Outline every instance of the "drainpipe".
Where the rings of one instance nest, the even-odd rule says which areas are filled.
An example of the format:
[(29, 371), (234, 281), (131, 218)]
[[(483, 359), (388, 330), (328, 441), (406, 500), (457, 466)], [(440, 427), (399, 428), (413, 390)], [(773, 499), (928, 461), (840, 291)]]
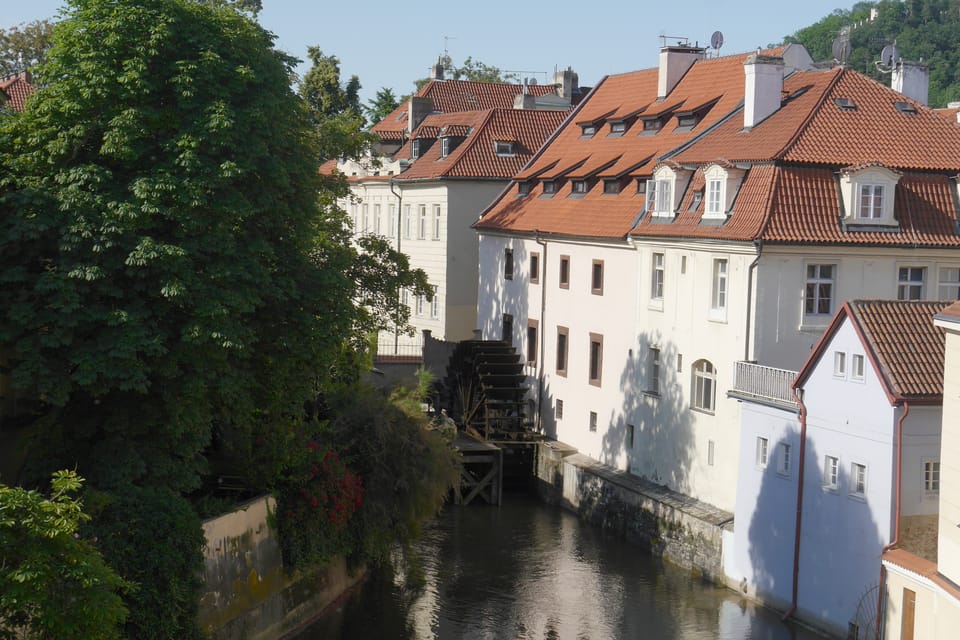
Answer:
[(756, 249), (756, 257), (752, 263), (748, 267), (747, 311), (746, 322), (744, 361), (750, 362), (750, 341), (751, 321), (752, 295), (754, 273), (757, 267), (761, 257), (763, 245), (763, 241), (761, 237), (753, 242)]
[[(903, 431), (903, 424), (910, 411), (910, 406), (908, 402), (903, 402), (904, 410), (896, 424), (897, 451), (896, 458), (895, 475), (894, 528), (893, 538), (881, 551), (881, 556), (899, 543), (900, 527), (901, 496), (902, 453)], [(876, 629), (880, 631), (883, 612), (886, 571), (881, 561), (880, 574), (880, 584), (878, 592), (878, 599)]]
[(535, 242), (543, 247), (542, 256), (540, 263), (540, 284), (541, 288), (540, 315), (540, 323), (539, 338), (540, 342), (538, 364), (538, 381), (537, 414), (536, 418), (537, 430), (543, 434), (542, 417), (542, 403), (544, 388), (544, 365), (545, 331), (546, 327), (545, 318), (545, 299), (547, 271), (547, 246), (546, 242), (541, 240), (539, 230), (534, 230)]
[(797, 608), (798, 598), (798, 583), (800, 550), (804, 480), (807, 413), (807, 409), (804, 403), (799, 389), (794, 388), (794, 398), (799, 408), (800, 433), (799, 470), (799, 477), (796, 512), (794, 552), (792, 582), (792, 594), (791, 607), (784, 615), (782, 619), (784, 621), (791, 617)]
[[(401, 253), (402, 219), (402, 190), (398, 193), (395, 189), (395, 180), (391, 177), (389, 181), (389, 186), (391, 193), (398, 199), (397, 212), (397, 225), (396, 229), (397, 237), (397, 252)], [(395, 326), (394, 337), (394, 355), (398, 355), (399, 327)], [(401, 302), (401, 291), (398, 284), (397, 298), (395, 310), (397, 315), (399, 315), (399, 309)]]

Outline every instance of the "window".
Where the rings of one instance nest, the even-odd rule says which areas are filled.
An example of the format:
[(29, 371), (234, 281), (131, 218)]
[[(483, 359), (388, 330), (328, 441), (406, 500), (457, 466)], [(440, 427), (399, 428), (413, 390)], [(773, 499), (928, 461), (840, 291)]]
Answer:
[(420, 155), (421, 148), (420, 147), (420, 139), (416, 139), (411, 141), (410, 152), (411, 159), (417, 159)]
[(924, 491), (928, 494), (939, 494), (940, 470), (940, 460), (925, 460), (923, 465), (924, 469)]
[(494, 141), (494, 150), (496, 155), (501, 156), (514, 156), (513, 142), (507, 141)]
[(427, 222), (426, 205), (420, 205), (418, 209), (418, 239), (422, 240), (427, 238)]
[(829, 264), (808, 264), (806, 268), (805, 301), (804, 311), (807, 315), (828, 315), (832, 313), (832, 301), (835, 272), (835, 265)]
[(727, 304), (727, 275), (728, 263), (727, 259), (713, 259), (713, 266), (712, 292), (711, 301), (711, 315), (716, 318), (724, 316)]
[(513, 316), (510, 314), (504, 313), (502, 317), (501, 340), (511, 344), (513, 343)]
[(604, 262), (601, 260), (593, 260), (591, 272), (591, 293), (595, 295), (603, 295), (604, 279)]
[(403, 217), (404, 215), (404, 231), (403, 236), (406, 240), (411, 238), (412, 222), (411, 206), (407, 204), (404, 208)]
[(409, 291), (406, 289), (402, 289), (401, 292), (401, 301), (404, 306), (409, 306)]
[(568, 328), (557, 326), (556, 373), (565, 377), (567, 373), (568, 338)]
[(588, 124), (581, 124), (581, 137), (592, 137), (596, 134), (597, 128), (595, 124), (592, 123)]
[(779, 448), (777, 474), (790, 476), (792, 460), (792, 446), (787, 443), (780, 443)]
[(362, 204), (362, 215), (363, 219), (362, 224), (362, 232), (367, 233), (370, 227), (369, 210), (369, 204)]
[(354, 231), (358, 231), (360, 226), (360, 222), (358, 210), (359, 210), (358, 205), (354, 203), (351, 206), (351, 217), (353, 225)]
[(518, 183), (518, 195), (524, 196), (530, 193), (532, 189), (532, 181), (522, 181)]
[(589, 415), (589, 430), (592, 432), (596, 432), (597, 430), (598, 417), (596, 412), (591, 411)]
[(434, 205), (433, 210), (433, 234), (432, 239), (435, 241), (439, 241), (441, 238), (441, 209), (440, 205)]
[(559, 284), (560, 288), (569, 289), (570, 265), (570, 260), (569, 256), (560, 256), (559, 271)]
[(634, 447), (635, 425), (631, 424), (626, 424), (626, 446), (628, 450), (632, 450)]
[(431, 302), (431, 318), (435, 319), (439, 319), (439, 295), (437, 286), (433, 286), (433, 296)]
[(846, 378), (846, 352), (836, 351), (834, 354), (834, 363), (833, 376), (840, 378)]
[(451, 137), (441, 137), (441, 158), (445, 158), (450, 154), (451, 148)]
[(380, 236), (382, 227), (381, 204), (374, 204), (374, 233)]
[(528, 364), (535, 365), (537, 361), (538, 346), (539, 320), (528, 320), (527, 335), (527, 355), (526, 359)]
[(642, 134), (654, 134), (660, 130), (661, 126), (661, 122), (659, 118), (648, 118), (643, 120), (643, 129)]
[(396, 205), (390, 204), (388, 207), (388, 237), (394, 238), (397, 229), (396, 222)]
[(763, 437), (757, 437), (756, 442), (755, 463), (758, 468), (765, 468), (768, 460), (768, 439)]
[(955, 300), (960, 299), (960, 268), (950, 267), (942, 267), (939, 271), (939, 292), (938, 299), (943, 300)]
[(883, 185), (875, 184), (864, 184), (860, 186), (860, 192), (859, 205), (857, 215), (858, 218), (869, 220), (878, 220), (884, 217), (883, 203), (884, 189)]
[(707, 188), (707, 203), (706, 214), (713, 216), (718, 216), (723, 214), (722, 186), (722, 181), (718, 179), (714, 179), (708, 181)]
[(529, 275), (531, 284), (539, 284), (540, 254), (534, 251), (530, 256)]
[(852, 354), (851, 365), (852, 369), (851, 374), (851, 379), (859, 381), (863, 381), (864, 377), (864, 354)]
[(851, 493), (855, 496), (863, 497), (865, 495), (866, 483), (866, 474), (867, 470), (866, 465), (856, 463), (852, 463), (851, 468)]
[(664, 272), (665, 254), (661, 253), (654, 253), (652, 256), (651, 297), (652, 300), (662, 301), (663, 297), (664, 281)]
[(513, 249), (507, 248), (504, 251), (504, 279), (508, 280), (512, 280), (514, 271)]
[(588, 185), (586, 180), (578, 179), (580, 180), (573, 180), (571, 183), (571, 195), (579, 195), (581, 196), (587, 193), (588, 189)]
[(824, 459), (823, 482), (824, 489), (836, 491), (839, 487), (839, 459), (834, 456), (827, 455)]
[(621, 185), (619, 180), (613, 179), (608, 179), (603, 181), (603, 193), (607, 195), (615, 195), (619, 193), (621, 189)]
[(601, 386), (603, 346), (603, 336), (599, 334), (590, 333), (589, 364), (589, 384), (596, 386)]
[(555, 418), (560, 421), (563, 417), (563, 400), (557, 398), (555, 408)]
[(899, 300), (919, 300), (923, 299), (923, 288), (926, 268), (921, 267), (900, 267), (898, 271), (898, 285), (897, 296)]
[(610, 123), (610, 136), (621, 136), (625, 133), (626, 129), (626, 121), (615, 121)]
[(660, 395), (660, 390), (661, 348), (651, 347), (650, 346), (648, 356), (648, 377), (647, 392), (654, 395)]
[(672, 216), (672, 181), (668, 179), (648, 180), (647, 190), (647, 211), (659, 216)]
[(418, 295), (416, 298), (416, 314), (421, 317), (424, 313), (424, 307), (425, 297), (422, 295)]
[(715, 462), (715, 442), (712, 440), (708, 440), (707, 462), (708, 466), (714, 466)]
[(556, 193), (557, 187), (557, 182), (554, 180), (544, 180), (542, 186), (542, 191), (544, 195), (551, 196)]
[(698, 360), (693, 367), (693, 408), (697, 410), (712, 413), (715, 407), (716, 379), (716, 371), (712, 364), (706, 360)]

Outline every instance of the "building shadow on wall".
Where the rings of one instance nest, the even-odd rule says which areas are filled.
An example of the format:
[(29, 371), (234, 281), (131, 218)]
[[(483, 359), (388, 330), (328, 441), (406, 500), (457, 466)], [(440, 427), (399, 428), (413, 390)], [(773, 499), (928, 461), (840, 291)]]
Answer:
[[(850, 463), (842, 459), (837, 470), (836, 489), (830, 489), (824, 471), (824, 456), (808, 438), (805, 455), (804, 490), (800, 546), (798, 617), (804, 617), (815, 626), (824, 627), (830, 619), (835, 633), (847, 633), (850, 622), (860, 630), (855, 638), (874, 638), (881, 551), (884, 543), (869, 504), (853, 492)], [(790, 606), (793, 593), (793, 571), (797, 498), (800, 435), (792, 423), (780, 439), (769, 443), (767, 464), (761, 465), (755, 452), (753, 458), (741, 459), (741, 473), (760, 477), (753, 516), (748, 524), (747, 543), (756, 595), (784, 611)], [(790, 446), (791, 460), (789, 471), (783, 469), (783, 445)], [(742, 458), (752, 449), (747, 441)], [(740, 587), (745, 589), (748, 576), (744, 576)], [(737, 499), (747, 499), (741, 492)]]
[[(689, 475), (696, 456), (696, 446), (688, 401), (684, 396), (679, 376), (687, 375), (685, 366), (678, 367), (678, 356), (676, 347), (673, 343), (662, 340), (659, 334), (641, 333), (636, 346), (628, 352), (626, 364), (619, 377), (622, 404), (618, 411), (611, 411), (607, 418), (608, 428), (602, 439), (601, 462), (624, 469), (650, 481), (684, 493), (690, 493)], [(659, 365), (654, 364), (655, 349), (659, 349)]]

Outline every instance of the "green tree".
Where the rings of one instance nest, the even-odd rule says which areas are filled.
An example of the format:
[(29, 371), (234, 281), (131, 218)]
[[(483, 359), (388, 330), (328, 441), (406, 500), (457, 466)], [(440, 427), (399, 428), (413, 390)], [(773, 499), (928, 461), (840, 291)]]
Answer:
[(4, 29), (0, 27), (0, 76), (34, 69), (42, 62), (51, 44), (53, 28), (53, 23), (48, 20), (38, 20)]
[(341, 81), (339, 60), (336, 56), (324, 54), (318, 46), (310, 46), (307, 52), (312, 65), (300, 82), (300, 94), (308, 106), (321, 142), (320, 159), (325, 160), (340, 157), (360, 158), (369, 150), (375, 140), (370, 134), (363, 131), (366, 124), (359, 96), (361, 85), (358, 77), (354, 75), (345, 83)]
[(395, 110), (400, 104), (392, 89), (387, 87), (379, 89), (375, 97), (369, 100), (365, 109), (368, 122), (375, 124), (379, 122)]
[[(518, 74), (511, 72), (505, 72), (496, 66), (488, 65), (469, 56), (463, 62), (461, 66), (455, 66), (451, 57), (445, 53), (438, 62), (444, 67), (445, 75), (448, 79), (481, 82), (494, 82), (513, 83), (518, 81)], [(417, 91), (429, 82), (430, 78), (423, 78), (414, 81)]]
[(79, 535), (81, 524), (90, 519), (76, 495), (84, 480), (72, 471), (59, 471), (53, 474), (49, 499), (38, 492), (0, 485), (0, 638), (46, 638), (62, 640), (110, 639), (120, 637), (120, 628), (128, 614), (119, 594), (132, 588), (112, 570), (92, 543)]

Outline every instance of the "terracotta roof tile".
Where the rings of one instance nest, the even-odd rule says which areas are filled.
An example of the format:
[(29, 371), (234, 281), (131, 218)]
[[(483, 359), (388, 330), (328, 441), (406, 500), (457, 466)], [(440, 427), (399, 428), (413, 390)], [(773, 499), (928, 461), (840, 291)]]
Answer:
[(939, 572), (937, 564), (916, 555), (904, 549), (899, 548), (886, 551), (881, 557), (883, 562), (895, 565), (929, 580), (940, 587), (956, 600), (960, 600), (960, 587)]
[(947, 317), (960, 319), (960, 301), (958, 301), (945, 308), (940, 314)]
[[(416, 97), (428, 97), (432, 100), (434, 112), (447, 113), (462, 111), (478, 111), (497, 108), (502, 109), (509, 109), (513, 107), (514, 97), (524, 91), (523, 84), (491, 83), (454, 80), (441, 81), (431, 80), (416, 93)], [(407, 116), (408, 103), (404, 103), (370, 129), (384, 140), (395, 140), (401, 138), (401, 133), (408, 123)], [(536, 96), (541, 96), (554, 93), (555, 89), (553, 85), (527, 85), (527, 92)]]
[[(441, 145), (439, 141), (433, 144), (401, 174), (394, 178), (399, 181), (417, 179), (448, 178), (480, 178), (508, 180), (525, 164), (564, 120), (567, 112), (538, 110), (518, 110), (513, 108), (431, 115), (427, 117), (415, 133), (415, 138), (421, 129), (427, 128), (441, 132), (453, 131), (464, 136), (447, 157), (441, 158)], [(513, 155), (498, 155), (495, 151), (495, 141), (513, 141)], [(409, 141), (394, 156), (399, 158), (410, 157)]]
[(27, 97), (35, 92), (35, 87), (30, 83), (28, 74), (21, 73), (1, 79), (0, 82), (0, 90), (10, 98), (7, 104), (13, 111), (23, 111)]
[(943, 330), (933, 324), (933, 318), (951, 304), (947, 301), (855, 300), (847, 302), (851, 318), (857, 325), (876, 358), (880, 371), (892, 395), (898, 400), (923, 400), (934, 401), (942, 398), (945, 342)]

